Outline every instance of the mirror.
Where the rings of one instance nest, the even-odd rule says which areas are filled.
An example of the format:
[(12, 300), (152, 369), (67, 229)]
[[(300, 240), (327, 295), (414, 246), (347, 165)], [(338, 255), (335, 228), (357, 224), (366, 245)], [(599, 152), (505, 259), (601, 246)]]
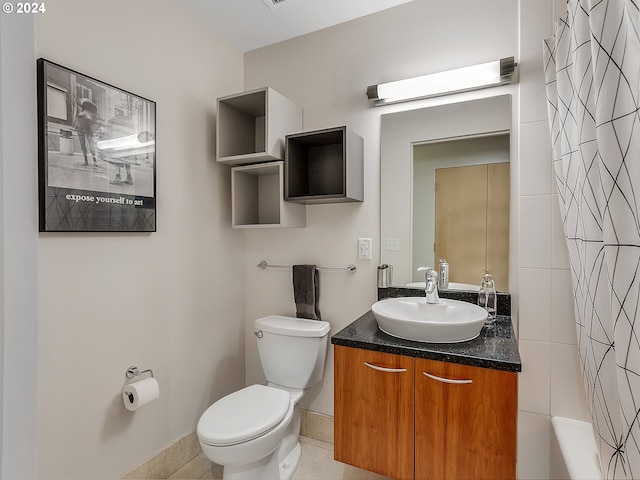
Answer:
[(509, 253), (509, 206), (511, 95), (503, 95), (487, 98), (382, 115), (381, 122), (381, 262), (393, 266), (392, 285), (424, 287), (424, 274), (416, 272), (418, 266), (432, 266), (437, 269), (439, 258), (447, 259), (450, 271), (450, 289), (477, 290), (485, 269), (492, 272), (498, 291), (508, 291)]

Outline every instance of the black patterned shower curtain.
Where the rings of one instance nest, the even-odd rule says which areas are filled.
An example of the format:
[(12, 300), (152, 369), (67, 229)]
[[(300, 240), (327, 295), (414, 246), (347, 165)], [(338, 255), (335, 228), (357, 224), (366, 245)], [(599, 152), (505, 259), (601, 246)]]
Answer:
[(545, 42), (545, 74), (554, 168), (564, 232), (569, 253), (581, 368), (585, 384), (588, 408), (605, 478), (640, 479), (640, 49), (640, 2), (636, 0), (568, 0), (566, 16), (556, 21), (555, 36)]

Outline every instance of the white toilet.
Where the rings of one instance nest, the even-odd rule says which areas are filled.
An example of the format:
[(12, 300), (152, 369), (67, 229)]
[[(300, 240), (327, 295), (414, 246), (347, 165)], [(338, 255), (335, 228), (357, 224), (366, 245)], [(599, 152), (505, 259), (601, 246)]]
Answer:
[(308, 388), (322, 380), (330, 326), (327, 322), (280, 316), (269, 316), (255, 321), (255, 334), (257, 338), (259, 355), (268, 385), (252, 385), (230, 394), (217, 401), (204, 412), (197, 425), (197, 434), (204, 454), (212, 461), (223, 466), (223, 480), (245, 480), (267, 479), (290, 480), (300, 461), (301, 449), (298, 438), (300, 430), (300, 416), (298, 402)]

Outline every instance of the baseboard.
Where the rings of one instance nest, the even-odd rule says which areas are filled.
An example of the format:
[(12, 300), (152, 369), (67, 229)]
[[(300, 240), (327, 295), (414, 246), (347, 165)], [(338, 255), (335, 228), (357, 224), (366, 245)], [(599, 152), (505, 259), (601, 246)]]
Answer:
[[(118, 478), (118, 480), (165, 479), (169, 477), (196, 457), (202, 452), (196, 432), (194, 431), (185, 436), (172, 445), (147, 460)], [(335, 420), (332, 416), (306, 410), (301, 410), (301, 435), (310, 438), (333, 445), (334, 441), (333, 426)]]
[(117, 480), (149, 479), (165, 479), (169, 477), (178, 470), (196, 457), (202, 452), (196, 432), (195, 430), (173, 444), (126, 473)]
[(301, 410), (301, 435), (334, 445), (334, 417), (332, 416), (315, 412), (306, 410)]

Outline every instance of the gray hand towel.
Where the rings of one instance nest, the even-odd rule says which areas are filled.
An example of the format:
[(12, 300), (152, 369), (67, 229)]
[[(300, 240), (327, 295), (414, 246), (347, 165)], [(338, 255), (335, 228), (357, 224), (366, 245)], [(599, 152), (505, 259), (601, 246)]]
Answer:
[(318, 271), (315, 265), (295, 265), (292, 267), (293, 275), (294, 300), (296, 305), (296, 317), (317, 320), (321, 320), (318, 303), (319, 297), (319, 276)]

